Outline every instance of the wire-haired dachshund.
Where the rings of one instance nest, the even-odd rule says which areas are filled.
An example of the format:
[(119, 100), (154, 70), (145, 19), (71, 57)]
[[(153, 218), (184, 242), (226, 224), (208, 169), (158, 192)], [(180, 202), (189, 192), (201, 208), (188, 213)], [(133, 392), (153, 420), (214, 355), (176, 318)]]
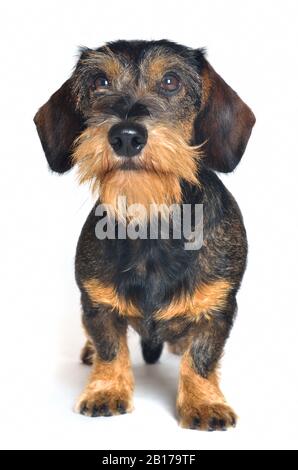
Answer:
[[(166, 40), (152, 41), (120, 41), (107, 44), (97, 49), (83, 49), (72, 75), (37, 113), (34, 120), (50, 169), (62, 174), (76, 164), (80, 182), (89, 182), (97, 200), (82, 230), (78, 243), (75, 266), (77, 283), (81, 292), (83, 323), (87, 336), (87, 342), (82, 352), (82, 362), (93, 365), (90, 379), (75, 408), (80, 414), (95, 417), (126, 413), (133, 409), (133, 393), (134, 383), (126, 337), (129, 324), (140, 334), (143, 357), (150, 364), (158, 361), (165, 341), (173, 352), (182, 354), (177, 401), (177, 409), (181, 425), (192, 429), (223, 430), (236, 424), (236, 416), (220, 391), (217, 373), (219, 360), (233, 323), (237, 306), (236, 297), (246, 265), (247, 241), (241, 213), (233, 197), (214, 172), (231, 172), (238, 164), (245, 150), (255, 119), (251, 110), (215, 71), (206, 59), (204, 50), (188, 48)], [(185, 206), (193, 208), (198, 205), (203, 206), (203, 238), (199, 249), (186, 249), (184, 235), (174, 237), (173, 208)], [(164, 237), (158, 228), (156, 237), (149, 236), (148, 215), (157, 222), (169, 221), (169, 237)], [(134, 233), (141, 232), (143, 236), (128, 236), (129, 225), (134, 223)], [(98, 224), (104, 220), (106, 235), (98, 234)], [(142, 210), (129, 210), (141, 206)]]

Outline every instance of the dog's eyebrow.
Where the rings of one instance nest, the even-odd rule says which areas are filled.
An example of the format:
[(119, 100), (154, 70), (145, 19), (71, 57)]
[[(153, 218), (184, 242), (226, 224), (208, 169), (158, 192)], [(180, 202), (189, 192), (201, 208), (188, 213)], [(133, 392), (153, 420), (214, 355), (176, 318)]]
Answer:
[(197, 79), (199, 75), (192, 65), (188, 63), (186, 59), (174, 53), (159, 47), (160, 48), (154, 48), (148, 51), (144, 56), (140, 64), (140, 68), (142, 72), (148, 74), (152, 77), (159, 77), (167, 71), (173, 69), (171, 70), (176, 70), (188, 76)]
[(154, 87), (157, 81), (161, 80), (165, 73), (169, 71), (177, 72), (183, 79), (183, 82), (187, 84), (189, 89), (196, 95), (200, 95), (201, 83), (201, 78), (196, 68), (190, 63), (188, 63), (187, 59), (172, 52), (167, 50), (163, 50), (163, 48), (156, 48), (149, 51), (144, 55), (139, 67), (140, 81), (146, 89), (147, 85)]
[(87, 71), (101, 69), (111, 76), (119, 75), (124, 65), (120, 59), (120, 57), (115, 54), (107, 48), (100, 51), (88, 50), (83, 52), (78, 62), (77, 69), (81, 69), (83, 68)]

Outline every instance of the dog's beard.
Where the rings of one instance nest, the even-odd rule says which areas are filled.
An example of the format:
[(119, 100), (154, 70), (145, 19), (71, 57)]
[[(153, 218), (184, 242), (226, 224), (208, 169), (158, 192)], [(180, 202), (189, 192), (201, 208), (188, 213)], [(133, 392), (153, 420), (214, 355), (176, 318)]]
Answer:
[(171, 175), (165, 176), (145, 170), (139, 169), (137, 170), (115, 170), (109, 173), (102, 179), (100, 196), (102, 203), (112, 209), (118, 219), (136, 218), (141, 220), (145, 214), (159, 212), (166, 217), (170, 206), (181, 201), (181, 189), (179, 181), (175, 176)]
[[(148, 123), (147, 127), (148, 133), (148, 141), (142, 152), (138, 156), (130, 158), (116, 156), (107, 139), (108, 132), (111, 126), (111, 121), (89, 128), (80, 135), (75, 144), (73, 159), (78, 167), (79, 179), (80, 183), (89, 182), (94, 193), (99, 196), (102, 204), (113, 209), (115, 216), (119, 219), (127, 218), (127, 207), (136, 204), (141, 204), (147, 213), (151, 210), (166, 214), (168, 208), (173, 204), (180, 204), (182, 199), (181, 180), (194, 184), (199, 184), (197, 178), (199, 148), (188, 145), (183, 136), (176, 128), (169, 128), (162, 124), (154, 124)], [(119, 204), (119, 200), (125, 198), (127, 204)]]

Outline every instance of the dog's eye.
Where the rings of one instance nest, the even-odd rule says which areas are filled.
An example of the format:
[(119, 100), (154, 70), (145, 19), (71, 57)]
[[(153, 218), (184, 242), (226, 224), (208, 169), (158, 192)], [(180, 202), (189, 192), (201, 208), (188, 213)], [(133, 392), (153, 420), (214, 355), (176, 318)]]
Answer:
[(92, 87), (95, 92), (98, 91), (100, 91), (109, 87), (110, 86), (110, 82), (109, 81), (105, 75), (101, 75), (96, 77), (93, 83), (93, 87)]
[(161, 91), (165, 93), (166, 94), (171, 94), (179, 90), (181, 83), (179, 77), (175, 73), (171, 72), (166, 74), (165, 75), (162, 80), (160, 85)]

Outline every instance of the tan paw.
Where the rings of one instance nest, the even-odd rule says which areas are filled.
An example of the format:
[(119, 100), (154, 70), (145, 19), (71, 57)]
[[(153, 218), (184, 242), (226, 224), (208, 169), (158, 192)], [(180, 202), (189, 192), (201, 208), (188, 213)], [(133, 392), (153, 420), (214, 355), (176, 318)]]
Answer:
[(195, 407), (182, 407), (178, 410), (180, 418), (180, 425), (185, 428), (213, 431), (217, 430), (224, 431), (229, 427), (235, 427), (237, 419), (237, 417), (233, 410), (227, 405), (223, 403), (203, 403)]
[(94, 390), (92, 391), (88, 390), (84, 392), (79, 399), (75, 407), (75, 411), (85, 416), (94, 417), (105, 416), (105, 417), (127, 413), (133, 410), (131, 395), (124, 390), (122, 392), (118, 387), (116, 392), (112, 389), (108, 390)]
[(94, 348), (92, 344), (89, 340), (87, 340), (81, 352), (80, 358), (83, 364), (90, 365), (94, 364), (93, 363), (93, 357), (95, 353)]

